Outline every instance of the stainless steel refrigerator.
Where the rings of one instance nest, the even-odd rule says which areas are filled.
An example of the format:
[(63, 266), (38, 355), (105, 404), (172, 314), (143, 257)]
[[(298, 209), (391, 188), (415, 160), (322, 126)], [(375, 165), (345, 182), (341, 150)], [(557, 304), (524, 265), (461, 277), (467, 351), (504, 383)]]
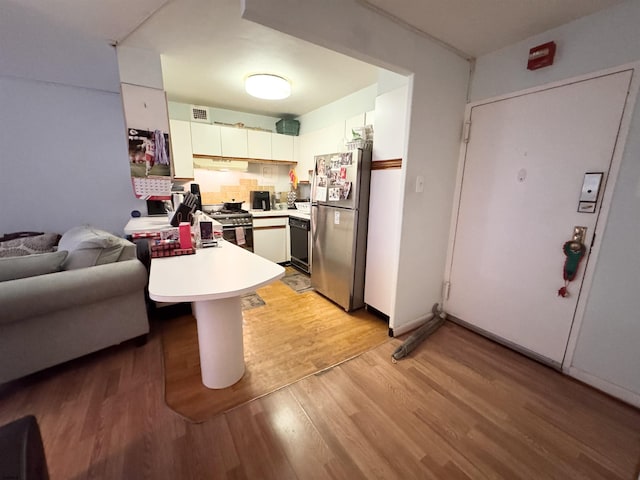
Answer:
[(311, 211), (312, 248), (311, 285), (316, 291), (341, 306), (347, 311), (355, 310), (364, 306), (364, 291), (369, 195), (371, 171), (371, 148), (316, 156), (311, 195), (312, 204)]

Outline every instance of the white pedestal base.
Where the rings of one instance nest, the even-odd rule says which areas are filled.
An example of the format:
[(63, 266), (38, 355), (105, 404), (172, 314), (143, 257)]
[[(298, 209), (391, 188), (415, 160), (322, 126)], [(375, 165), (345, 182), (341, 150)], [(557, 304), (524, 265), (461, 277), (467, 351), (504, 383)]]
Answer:
[(192, 302), (192, 309), (197, 322), (198, 337), (201, 367), (202, 381), (205, 386), (212, 389), (221, 389), (231, 386), (241, 379), (245, 370), (243, 346), (243, 319), (242, 315), (240, 297), (230, 297), (221, 299)]

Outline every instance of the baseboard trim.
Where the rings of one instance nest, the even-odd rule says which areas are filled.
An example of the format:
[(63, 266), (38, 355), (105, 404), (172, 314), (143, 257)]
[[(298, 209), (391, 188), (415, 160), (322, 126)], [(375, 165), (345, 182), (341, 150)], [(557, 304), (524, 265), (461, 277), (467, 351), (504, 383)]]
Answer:
[(402, 335), (419, 327), (425, 323), (431, 315), (424, 315), (406, 324), (396, 327), (389, 327), (389, 336), (396, 337)]
[(631, 391), (602, 379), (586, 372), (576, 367), (572, 366), (565, 372), (570, 376), (599, 390), (635, 407), (640, 408), (640, 394)]
[(467, 322), (456, 317), (455, 316), (447, 315), (447, 319), (465, 328), (488, 338), (493, 341), (524, 355), (540, 363), (550, 367), (561, 372), (561, 363), (541, 355), (494, 334)]
[(387, 321), (388, 322), (390, 318), (389, 315), (388, 315), (372, 306), (368, 304), (365, 304), (365, 309), (369, 312), (378, 317)]

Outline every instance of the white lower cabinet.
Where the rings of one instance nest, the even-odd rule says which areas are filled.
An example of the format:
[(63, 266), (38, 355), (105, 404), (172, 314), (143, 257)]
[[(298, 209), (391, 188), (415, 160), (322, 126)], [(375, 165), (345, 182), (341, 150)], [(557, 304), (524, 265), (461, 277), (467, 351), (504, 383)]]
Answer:
[(253, 233), (254, 253), (262, 257), (277, 263), (287, 262), (287, 234), (288, 216), (258, 217), (253, 217)]

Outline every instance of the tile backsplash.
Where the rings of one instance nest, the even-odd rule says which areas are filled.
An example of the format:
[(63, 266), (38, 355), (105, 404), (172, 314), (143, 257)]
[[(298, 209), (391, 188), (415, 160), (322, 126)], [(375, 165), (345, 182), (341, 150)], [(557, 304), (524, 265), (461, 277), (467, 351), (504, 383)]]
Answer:
[(276, 202), (282, 201), (286, 202), (286, 195), (291, 186), (288, 174), (288, 167), (274, 166), (264, 169), (257, 164), (248, 172), (228, 172), (194, 169), (194, 183), (199, 184), (203, 204), (213, 204), (233, 201), (240, 202), (250, 202), (250, 192), (256, 190), (269, 191), (272, 197), (276, 193)]
[(220, 185), (220, 191), (214, 192), (203, 191), (201, 186), (202, 204), (209, 204), (222, 203), (226, 201), (235, 201), (250, 202), (250, 191), (260, 190), (269, 191), (272, 197), (275, 191), (275, 187), (272, 185), (260, 185), (256, 179), (240, 179), (238, 185)]

